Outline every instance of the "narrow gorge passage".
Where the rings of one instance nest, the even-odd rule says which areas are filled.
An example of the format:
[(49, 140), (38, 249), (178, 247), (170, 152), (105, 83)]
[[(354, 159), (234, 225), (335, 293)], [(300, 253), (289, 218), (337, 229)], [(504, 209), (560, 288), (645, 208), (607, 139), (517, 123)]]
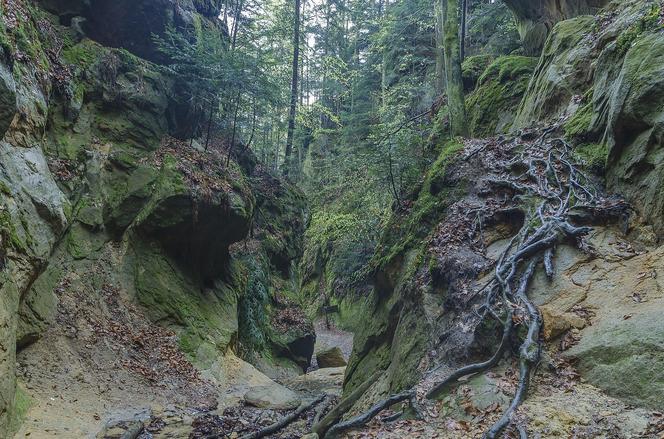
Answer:
[(372, 438), (509, 439), (515, 438), (664, 439), (664, 122), (664, 2), (660, 0), (575, 0), (530, 2), (507, 0), (0, 0), (0, 439), (300, 439)]

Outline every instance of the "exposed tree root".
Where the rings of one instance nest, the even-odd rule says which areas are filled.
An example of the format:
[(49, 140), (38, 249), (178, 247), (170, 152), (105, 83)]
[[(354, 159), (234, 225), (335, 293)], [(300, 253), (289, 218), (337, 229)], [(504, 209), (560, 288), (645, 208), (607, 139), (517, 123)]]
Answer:
[[(484, 295), (484, 300), (477, 311), (482, 319), (490, 317), (503, 323), (503, 333), (499, 345), (493, 355), (485, 361), (465, 366), (453, 372), (443, 381), (434, 385), (426, 394), (426, 398), (435, 399), (441, 396), (447, 388), (467, 376), (486, 371), (496, 366), (505, 355), (512, 352), (510, 343), (514, 335), (515, 320), (527, 326), (527, 333), (519, 348), (519, 381), (513, 400), (502, 416), (484, 435), (485, 439), (496, 439), (512, 421), (517, 409), (527, 396), (531, 370), (539, 361), (541, 350), (540, 332), (542, 327), (542, 319), (539, 311), (528, 297), (528, 286), (540, 261), (548, 278), (552, 278), (554, 271), (553, 263), (555, 247), (561, 242), (568, 241), (579, 243), (592, 229), (585, 227), (577, 227), (571, 223), (570, 208), (587, 208), (596, 216), (615, 216), (616, 205), (596, 195), (589, 178), (576, 168), (571, 159), (569, 145), (562, 139), (546, 139), (556, 128), (543, 130), (542, 136), (533, 144), (524, 145), (523, 149), (509, 161), (500, 164), (504, 169), (500, 178), (489, 178), (484, 181), (492, 187), (510, 191), (517, 198), (539, 202), (537, 209), (528, 213), (522, 229), (511, 241), (497, 261), (493, 278), (476, 293)], [(415, 389), (411, 389), (391, 396), (377, 403), (366, 412), (330, 428), (326, 438), (364, 426), (381, 412), (399, 402), (410, 400), (412, 405), (417, 405)], [(522, 439), (527, 438), (527, 430), (521, 425), (514, 425)], [(515, 177), (508, 170), (527, 169), (524, 173)]]
[(321, 437), (326, 437), (326, 434), (330, 427), (339, 422), (345, 413), (353, 407), (353, 406), (360, 398), (376, 381), (380, 377), (380, 372), (377, 371), (370, 377), (353, 391), (350, 395), (343, 399), (321, 420), (313, 425), (312, 431)]
[(381, 412), (386, 409), (387, 409), (398, 403), (405, 401), (410, 401), (413, 408), (418, 412), (415, 391), (413, 390), (409, 390), (398, 394), (392, 395), (388, 398), (377, 403), (364, 413), (348, 420), (337, 424), (329, 429), (325, 437), (328, 438), (335, 438), (345, 432), (365, 425)]
[(257, 439), (271, 435), (283, 429), (293, 422), (303, 414), (324, 400), (327, 395), (323, 394), (314, 400), (308, 403), (301, 404), (299, 408), (277, 422), (258, 431), (244, 436), (240, 439)]

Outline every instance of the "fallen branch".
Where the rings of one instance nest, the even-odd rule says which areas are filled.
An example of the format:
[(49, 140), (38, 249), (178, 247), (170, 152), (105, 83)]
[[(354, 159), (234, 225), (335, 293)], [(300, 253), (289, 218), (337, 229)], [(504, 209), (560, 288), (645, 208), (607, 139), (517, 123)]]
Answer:
[(277, 422), (256, 432), (240, 437), (242, 439), (258, 439), (275, 433), (283, 429), (293, 422), (304, 413), (322, 401), (327, 396), (323, 394), (316, 399), (308, 403), (301, 404), (299, 408), (290, 414), (286, 416)]

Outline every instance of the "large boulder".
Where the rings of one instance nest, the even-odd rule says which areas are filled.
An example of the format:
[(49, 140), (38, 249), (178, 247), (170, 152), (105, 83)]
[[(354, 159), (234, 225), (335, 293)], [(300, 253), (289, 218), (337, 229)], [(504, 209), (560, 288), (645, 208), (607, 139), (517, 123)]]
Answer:
[(287, 388), (277, 383), (272, 383), (267, 385), (254, 387), (247, 392), (244, 396), (245, 403), (251, 406), (264, 409), (287, 410), (296, 408), (300, 405), (300, 400), (296, 394)]
[(316, 357), (317, 363), (320, 368), (333, 368), (346, 366), (346, 361), (340, 348), (338, 347), (333, 347), (316, 353)]
[(664, 297), (661, 293), (663, 280), (656, 274), (664, 269), (664, 248), (660, 247), (657, 251), (635, 257), (626, 261), (610, 262), (600, 261), (575, 267), (569, 272), (571, 280), (579, 285), (586, 285), (587, 296), (580, 306), (593, 310), (592, 324), (581, 331), (579, 343), (568, 351), (567, 355), (578, 360), (579, 369), (586, 380), (610, 394), (632, 404), (658, 409), (664, 406), (664, 326), (661, 319), (661, 311), (664, 306)]

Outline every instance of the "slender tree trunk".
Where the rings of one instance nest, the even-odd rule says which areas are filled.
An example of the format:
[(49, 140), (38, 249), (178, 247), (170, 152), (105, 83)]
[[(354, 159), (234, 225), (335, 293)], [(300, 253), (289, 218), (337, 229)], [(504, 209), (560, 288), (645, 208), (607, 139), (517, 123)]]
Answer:
[(284, 175), (288, 176), (292, 163), (292, 155), (294, 136), (298, 94), (299, 66), (300, 21), (300, 0), (295, 0), (295, 13), (293, 37), (293, 51), (292, 72), (291, 95), (290, 110), (288, 124), (287, 140), (285, 154)]
[(253, 106), (252, 127), (251, 133), (248, 141), (243, 149), (243, 152), (247, 151), (251, 146), (252, 143), (255, 136), (256, 127), (257, 121), (257, 112), (256, 99), (254, 95), (252, 106)]
[(441, 2), (440, 0), (435, 2), (435, 16), (436, 20), (435, 33), (435, 59), (436, 63), (435, 68), (435, 85), (437, 93), (442, 94), (445, 88), (445, 79), (443, 37), (443, 11)]
[(237, 132), (237, 122), (241, 101), (241, 89), (238, 89), (236, 100), (236, 105), (234, 115), (232, 135), (231, 142), (228, 149), (227, 157), (226, 162), (226, 166), (228, 166), (230, 161), (231, 155), (235, 145), (236, 136)]
[(211, 130), (213, 121), (214, 111), (214, 107), (217, 100), (216, 96), (212, 98), (211, 99), (209, 111), (209, 116), (207, 130), (205, 146), (205, 151), (209, 150), (208, 149), (211, 135)]
[(232, 34), (232, 38), (231, 51), (235, 50), (239, 28), (241, 15), (244, 4), (244, 0), (240, 0), (238, 3), (237, 8), (234, 15), (233, 29)]
[(450, 116), (451, 136), (467, 136), (467, 129), (465, 103), (462, 80), (460, 50), (459, 32), (460, 15), (459, 0), (441, 0), (441, 4), (443, 12), (444, 24), (443, 32), (444, 38), (444, 51), (446, 79), (446, 86), (448, 98), (448, 105)]
[(465, 59), (465, 43), (467, 27), (468, 0), (462, 0), (461, 11), (461, 22), (460, 45), (460, 60), (462, 64)]

